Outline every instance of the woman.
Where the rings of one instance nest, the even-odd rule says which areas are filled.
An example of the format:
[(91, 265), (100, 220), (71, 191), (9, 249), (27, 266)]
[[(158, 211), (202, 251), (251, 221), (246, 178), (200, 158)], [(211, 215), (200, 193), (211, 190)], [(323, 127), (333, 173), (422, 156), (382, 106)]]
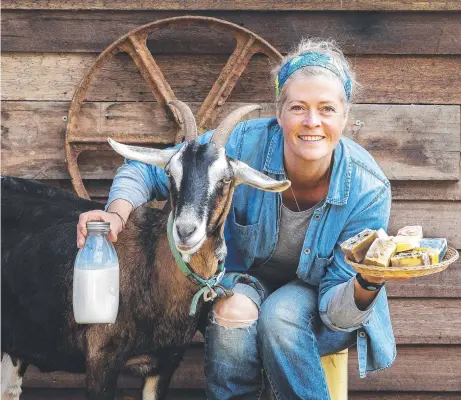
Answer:
[[(292, 188), (282, 193), (267, 193), (242, 185), (237, 187), (226, 225), (226, 241), (228, 248), (226, 281), (234, 290), (234, 296), (218, 300), (209, 314), (206, 330), (205, 359), (208, 399), (259, 398), (262, 386), (262, 368), (277, 399), (329, 399), (329, 393), (319, 358), (357, 344), (360, 376), (364, 377), (367, 371), (382, 369), (392, 364), (396, 351), (383, 280), (369, 276), (358, 276), (344, 261), (340, 244), (364, 229), (387, 229), (391, 202), (390, 184), (370, 154), (351, 140), (342, 136), (348, 117), (354, 86), (353, 75), (343, 54), (333, 43), (303, 40), (294, 53), (288, 55), (276, 70), (277, 118), (246, 121), (235, 128), (226, 145), (227, 154), (276, 179), (290, 179)], [(83, 246), (87, 220), (111, 221), (111, 239), (115, 240), (133, 208), (153, 198), (163, 200), (168, 197), (165, 173), (160, 169), (134, 161), (126, 161), (117, 173), (109, 196), (107, 212), (93, 211), (81, 215), (78, 227), (78, 246)], [(236, 282), (237, 272), (244, 272), (255, 278), (252, 283)], [(198, 140), (204, 142), (212, 136), (210, 131)]]

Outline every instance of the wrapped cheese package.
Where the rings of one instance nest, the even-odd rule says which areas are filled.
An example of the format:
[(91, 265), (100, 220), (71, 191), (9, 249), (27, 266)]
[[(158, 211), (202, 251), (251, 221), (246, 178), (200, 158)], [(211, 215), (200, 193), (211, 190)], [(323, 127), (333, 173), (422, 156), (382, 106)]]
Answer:
[(423, 238), (423, 235), (422, 226), (406, 226), (398, 230), (397, 236), (408, 236), (415, 237), (421, 239)]
[(391, 239), (381, 239), (377, 238), (372, 244), (369, 249), (364, 259), (363, 263), (367, 265), (373, 265), (385, 267), (389, 267), (391, 258), (395, 253), (397, 248), (397, 244)]
[(370, 246), (376, 238), (376, 230), (366, 229), (356, 235), (343, 242), (341, 245), (341, 248), (347, 257), (351, 260), (357, 262), (361, 262), (364, 258), (367, 251)]
[(437, 262), (432, 262), (430, 263), (435, 264), (441, 261), (442, 261), (446, 254), (448, 248), (447, 244), (447, 240), (444, 238), (426, 238), (421, 240), (420, 245), (419, 247), (423, 248), (427, 248), (437, 252), (438, 256), (438, 258)]

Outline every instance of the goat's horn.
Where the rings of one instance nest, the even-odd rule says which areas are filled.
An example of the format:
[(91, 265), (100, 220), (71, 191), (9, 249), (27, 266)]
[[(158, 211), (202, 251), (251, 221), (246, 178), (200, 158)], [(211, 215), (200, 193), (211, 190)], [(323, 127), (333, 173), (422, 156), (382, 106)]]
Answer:
[(128, 159), (135, 160), (154, 165), (163, 168), (179, 150), (177, 149), (156, 149), (136, 146), (126, 145), (118, 142), (110, 138), (107, 139), (109, 143), (115, 151), (124, 157)]
[(241, 119), (247, 114), (255, 110), (263, 108), (259, 105), (247, 105), (239, 108), (235, 110), (230, 114), (220, 123), (212, 137), (211, 141), (217, 145), (225, 146), (228, 137), (232, 131)]
[(188, 105), (178, 100), (171, 100), (168, 104), (175, 107), (180, 113), (183, 119), (185, 139), (186, 141), (193, 140), (197, 139), (197, 130), (195, 118), (191, 110)]

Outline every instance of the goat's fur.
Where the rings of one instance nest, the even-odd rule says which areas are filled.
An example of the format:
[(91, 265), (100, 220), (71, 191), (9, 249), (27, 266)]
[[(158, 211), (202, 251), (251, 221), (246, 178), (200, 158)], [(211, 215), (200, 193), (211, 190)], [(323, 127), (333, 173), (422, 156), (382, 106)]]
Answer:
[[(155, 233), (166, 230), (165, 211), (141, 206), (132, 215), (116, 246), (120, 263), (120, 301), (117, 321), (113, 324), (78, 325), (74, 322), (72, 310), (72, 288), (73, 264), (77, 251), (75, 241), (78, 218), (81, 212), (102, 208), (101, 204), (81, 199), (58, 189), (46, 187), (37, 183), (16, 178), (2, 177), (2, 351), (38, 367), (43, 371), (89, 372), (87, 379), (91, 397), (113, 399), (113, 393), (103, 394), (101, 386), (109, 379), (115, 388), (117, 373), (125, 367), (143, 376), (156, 375), (164, 369), (173, 372), (180, 360), (185, 348), (195, 333), (197, 316), (193, 318), (188, 316), (190, 300), (197, 288), (176, 269), (167, 269), (157, 266), (156, 252), (162, 251), (164, 264), (175, 265), (166, 238)], [(147, 353), (146, 357), (136, 357)]]

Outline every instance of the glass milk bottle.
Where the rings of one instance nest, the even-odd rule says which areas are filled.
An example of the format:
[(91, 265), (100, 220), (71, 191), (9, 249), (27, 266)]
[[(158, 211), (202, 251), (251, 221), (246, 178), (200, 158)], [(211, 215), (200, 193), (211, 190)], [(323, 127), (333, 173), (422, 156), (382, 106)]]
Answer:
[(75, 321), (80, 324), (101, 323), (114, 323), (117, 316), (119, 301), (119, 267), (118, 258), (114, 247), (106, 236), (109, 232), (110, 222), (87, 222), (87, 236), (85, 246), (79, 250), (74, 265), (73, 292), (73, 309)]

